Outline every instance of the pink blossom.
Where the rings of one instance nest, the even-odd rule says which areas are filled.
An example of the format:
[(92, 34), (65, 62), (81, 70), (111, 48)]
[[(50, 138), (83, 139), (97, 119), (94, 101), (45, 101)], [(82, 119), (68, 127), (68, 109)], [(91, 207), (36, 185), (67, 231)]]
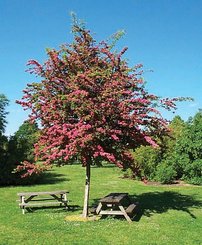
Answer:
[(111, 134), (111, 138), (115, 140), (116, 141), (120, 140), (119, 139), (114, 133), (112, 136)]
[(152, 138), (148, 136), (144, 136), (144, 138), (149, 144), (155, 148), (159, 147), (158, 146), (158, 144), (155, 144), (157, 143), (153, 140), (152, 139)]

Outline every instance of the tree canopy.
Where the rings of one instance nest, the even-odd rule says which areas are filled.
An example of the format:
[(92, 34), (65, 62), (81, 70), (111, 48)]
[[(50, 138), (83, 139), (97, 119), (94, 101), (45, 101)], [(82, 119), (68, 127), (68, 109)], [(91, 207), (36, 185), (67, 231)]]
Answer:
[(19, 103), (23, 106), (32, 110), (30, 117), (32, 121), (39, 120), (42, 126), (41, 136), (36, 148), (36, 154), (48, 163), (53, 163), (56, 159), (65, 162), (79, 153), (81, 157), (84, 167), (91, 157), (98, 163), (100, 159), (104, 159), (114, 163), (119, 167), (127, 166), (131, 160), (128, 150), (142, 144), (157, 145), (151, 136), (167, 131), (166, 121), (161, 116), (159, 112), (156, 108), (157, 104), (168, 109), (175, 107), (173, 100), (165, 99), (160, 98), (147, 92), (144, 87), (144, 81), (141, 76), (142, 72), (140, 69), (143, 65), (137, 65), (133, 68), (129, 68), (127, 63), (122, 57), (126, 50), (126, 47), (118, 54), (111, 51), (111, 47), (107, 43), (103, 42), (97, 44), (88, 31), (78, 26), (74, 26), (75, 36), (74, 42), (69, 45), (63, 45), (59, 51), (53, 50), (48, 50), (48, 60), (42, 65), (34, 60), (29, 61), (29, 72), (34, 73), (42, 78), (41, 82), (29, 84), (26, 90), (24, 90), (25, 95)]

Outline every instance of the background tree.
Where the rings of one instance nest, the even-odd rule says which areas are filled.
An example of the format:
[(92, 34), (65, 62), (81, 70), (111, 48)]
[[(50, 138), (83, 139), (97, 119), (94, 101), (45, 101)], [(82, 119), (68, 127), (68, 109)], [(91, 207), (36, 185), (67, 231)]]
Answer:
[[(165, 174), (165, 178), (169, 184), (171, 182), (175, 179), (180, 179), (181, 177), (181, 172), (179, 164), (176, 161), (176, 145), (182, 136), (184, 131), (186, 127), (186, 123), (182, 120), (180, 116), (175, 116), (169, 125), (170, 133), (168, 136), (164, 136), (161, 145), (161, 149), (162, 154), (161, 158), (162, 160), (159, 164), (163, 163), (162, 167), (159, 167), (159, 173), (161, 173), (161, 177), (159, 178), (157, 177), (160, 181), (165, 182), (163, 179), (163, 170), (165, 170), (164, 172), (169, 172), (170, 176), (170, 182), (168, 179), (168, 174)], [(158, 177), (158, 172), (156, 174)]]
[(135, 148), (140, 145), (150, 145), (157, 147), (153, 136), (163, 134), (167, 132), (167, 122), (161, 116), (156, 107), (163, 107), (169, 110), (175, 107), (175, 100), (163, 99), (148, 93), (145, 89), (142, 74), (141, 65), (130, 68), (127, 63), (122, 57), (127, 49), (125, 48), (119, 53), (112, 51), (112, 45), (103, 41), (99, 43), (95, 41), (88, 30), (75, 22), (73, 26), (74, 40), (71, 45), (63, 45), (59, 51), (53, 49), (47, 51), (48, 59), (43, 65), (34, 60), (29, 61), (29, 72), (41, 77), (41, 82), (29, 84), (24, 91), (24, 96), (21, 101), (18, 101), (23, 107), (31, 109), (30, 119), (33, 121), (39, 120), (42, 127), (39, 140), (35, 148), (35, 152), (37, 157), (43, 160), (46, 166), (55, 163), (62, 164), (76, 156), (79, 155), (81, 159), (82, 165), (86, 167), (86, 182), (83, 215), (85, 218), (88, 213), (88, 205), (90, 181), (90, 166), (93, 164), (98, 164), (103, 160), (116, 164), (119, 167), (126, 168), (130, 167), (133, 160), (132, 156), (129, 150)]
[(6, 106), (8, 106), (9, 102), (9, 101), (4, 94), (0, 94), (0, 132), (1, 136), (3, 134), (5, 130), (6, 120), (6, 115), (9, 113), (6, 110)]
[(133, 153), (134, 159), (134, 166), (135, 172), (138, 165), (140, 170), (138, 173), (140, 178), (144, 180), (156, 180), (162, 183), (171, 183), (175, 180), (185, 180), (190, 183), (202, 185), (202, 154), (201, 156), (202, 148), (202, 114), (200, 110), (194, 117), (185, 122), (178, 116), (173, 119), (169, 125), (170, 131), (168, 135), (158, 138), (157, 140), (159, 147), (155, 149), (150, 146), (142, 146), (137, 148)]
[(175, 178), (179, 178), (179, 167), (176, 163), (176, 143), (180, 138), (184, 131), (186, 124), (179, 116), (175, 116), (168, 126), (170, 132), (166, 135), (158, 135), (155, 139), (159, 146), (158, 148), (154, 148), (150, 146), (141, 146), (134, 150), (133, 155), (135, 160), (135, 164), (139, 166), (140, 171), (139, 172), (139, 177), (144, 180), (155, 180), (159, 181), (163, 183), (171, 183)]
[(34, 145), (37, 141), (39, 130), (36, 124), (31, 124), (28, 122), (24, 122), (19, 128), (17, 132), (12, 136), (8, 138), (4, 136), (1, 137), (1, 155), (0, 170), (1, 168), (0, 177), (0, 185), (11, 185), (24, 184), (32, 182), (37, 180), (36, 176), (32, 176), (32, 178), (27, 178), (26, 180), (21, 178), (19, 173), (14, 173), (14, 169), (16, 168), (18, 163), (23, 161), (27, 161), (34, 162)]
[(176, 154), (175, 158), (176, 164), (178, 167), (180, 176), (189, 182), (195, 184), (202, 184), (202, 111), (200, 110), (194, 117), (189, 119), (185, 128), (179, 140), (177, 141), (176, 146)]
[(7, 105), (8, 107), (9, 101), (4, 94), (0, 94), (0, 182), (1, 184), (1, 180), (3, 172), (3, 165), (5, 162), (7, 155), (7, 145), (8, 141), (6, 136), (4, 135), (3, 134), (5, 130), (6, 120), (6, 115), (9, 113), (6, 110)]
[(25, 121), (19, 128), (12, 138), (11, 140), (12, 140), (15, 142), (17, 151), (18, 159), (18, 161), (21, 161), (26, 160), (32, 162), (34, 162), (34, 157), (35, 159), (34, 152), (34, 144), (38, 142), (37, 141), (39, 136), (39, 129), (36, 123), (31, 123), (27, 121)]
[(161, 152), (160, 156), (160, 160), (156, 166), (156, 171), (154, 174), (154, 180), (160, 181), (162, 183), (167, 184), (172, 183), (175, 179), (179, 180), (181, 176), (180, 172), (180, 168), (177, 162), (176, 161), (176, 143), (181, 137), (185, 129), (186, 125), (186, 123), (178, 116), (177, 116), (173, 118), (169, 125), (170, 133), (166, 136), (161, 137), (159, 145), (161, 150), (159, 151)]

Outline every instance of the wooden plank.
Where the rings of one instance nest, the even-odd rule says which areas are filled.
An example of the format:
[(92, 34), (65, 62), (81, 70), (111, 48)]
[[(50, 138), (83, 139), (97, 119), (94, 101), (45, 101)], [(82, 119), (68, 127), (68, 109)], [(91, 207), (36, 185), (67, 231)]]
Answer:
[(124, 213), (122, 211), (114, 210), (115, 211), (111, 210), (101, 210), (99, 214), (102, 215), (124, 215)]
[[(51, 197), (46, 197), (48, 198), (42, 197), (37, 196), (40, 198), (31, 199), (31, 203), (32, 202), (37, 202), (44, 201), (48, 201), (51, 200), (49, 201), (53, 200), (57, 200)], [(25, 202), (30, 202), (30, 200), (26, 199), (28, 200), (25, 200)], [(58, 200), (60, 201), (63, 199)]]
[(64, 190), (59, 190), (57, 191), (52, 191), (38, 192), (27, 192), (17, 193), (18, 196), (30, 196), (34, 195), (32, 196), (37, 195), (35, 196), (40, 195), (47, 195), (62, 194), (69, 193), (68, 191)]
[(19, 205), (20, 207), (24, 207), (39, 206), (54, 205), (63, 204), (67, 204), (67, 201), (63, 201), (59, 202), (60, 201), (54, 202), (56, 201), (52, 202), (48, 202), (34, 203), (31, 202), (27, 203), (20, 203)]

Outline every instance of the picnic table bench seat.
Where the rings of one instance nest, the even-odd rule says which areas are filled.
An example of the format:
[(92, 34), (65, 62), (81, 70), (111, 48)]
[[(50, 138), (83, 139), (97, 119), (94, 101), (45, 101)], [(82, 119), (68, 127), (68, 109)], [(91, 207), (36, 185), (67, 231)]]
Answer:
[(138, 204), (139, 203), (133, 203), (129, 205), (126, 209), (126, 213), (130, 216), (132, 216), (135, 212), (136, 210), (137, 212)]

